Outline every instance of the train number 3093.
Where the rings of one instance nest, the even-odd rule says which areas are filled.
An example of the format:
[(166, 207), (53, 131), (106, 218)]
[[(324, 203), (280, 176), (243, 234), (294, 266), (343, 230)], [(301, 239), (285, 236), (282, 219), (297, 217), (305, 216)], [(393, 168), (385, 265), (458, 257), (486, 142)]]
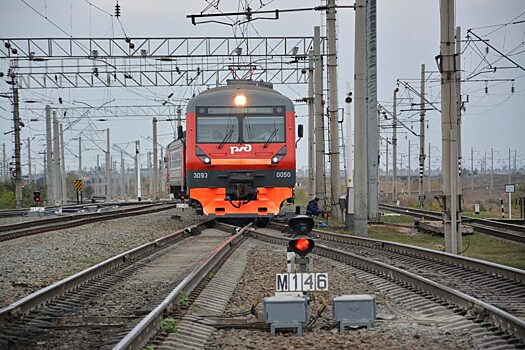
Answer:
[(291, 178), (292, 174), (290, 171), (277, 171), (275, 174), (276, 178)]
[(208, 173), (206, 172), (194, 172), (193, 174), (193, 178), (196, 179), (207, 179), (208, 177)]

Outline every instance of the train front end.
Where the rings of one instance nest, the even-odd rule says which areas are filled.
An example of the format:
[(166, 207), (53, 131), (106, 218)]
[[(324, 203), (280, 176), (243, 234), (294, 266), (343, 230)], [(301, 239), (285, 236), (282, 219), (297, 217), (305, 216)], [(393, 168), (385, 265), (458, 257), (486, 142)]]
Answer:
[(186, 174), (188, 191), (191, 200), (202, 207), (203, 214), (219, 218), (268, 218), (278, 214), (282, 203), (293, 198), (293, 189), (296, 181), (295, 136), (295, 115), (292, 101), (274, 90), (267, 84), (242, 81), (234, 81), (225, 86), (208, 90), (195, 97), (189, 102), (187, 111), (186, 150)]

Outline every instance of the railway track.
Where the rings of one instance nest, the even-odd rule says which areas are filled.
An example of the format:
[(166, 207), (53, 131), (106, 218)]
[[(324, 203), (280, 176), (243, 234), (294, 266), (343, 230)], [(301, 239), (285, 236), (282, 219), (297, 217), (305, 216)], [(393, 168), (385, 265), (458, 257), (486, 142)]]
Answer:
[[(96, 205), (100, 207), (115, 206), (115, 205), (122, 206), (127, 206), (148, 205), (161, 202), (157, 201), (143, 201), (141, 202), (108, 202), (98, 203), (90, 204), (92, 203), (76, 204), (71, 204), (60, 206), (51, 206), (44, 208), (52, 210), (55, 209), (62, 209), (65, 211), (75, 211), (85, 209), (87, 209), (89, 206)], [(26, 216), (30, 210), (30, 208), (22, 208), (20, 209), (4, 209), (0, 210), (0, 218)]]
[(109, 211), (92, 213), (86, 213), (64, 216), (53, 217), (9, 224), (4, 225), (0, 225), (0, 241), (5, 241), (35, 234), (73, 227), (96, 222), (137, 215), (142, 215), (170, 209), (177, 205), (171, 204), (149, 204), (137, 207), (125, 208), (121, 208)]
[[(289, 239), (282, 234), (283, 225), (272, 224), (267, 228), (250, 229), (221, 226), (222, 234), (206, 223), (179, 231), (170, 236), (118, 256), (45, 289), (46, 297), (36, 293), (0, 311), (0, 349), (5, 344), (14, 349), (27, 347), (52, 348), (88, 347), (124, 349), (142, 348), (150, 338), (155, 348), (168, 349), (185, 347), (208, 348), (211, 336), (217, 328), (243, 328), (249, 330), (267, 330), (269, 326), (261, 322), (252, 323), (236, 322), (224, 323), (224, 310), (242, 275), (248, 254), (253, 261), (254, 255), (246, 249), (231, 249), (239, 246), (260, 247), (259, 241), (286, 246)], [(410, 322), (437, 323), (452, 331), (467, 331), (487, 348), (502, 349), (525, 347), (525, 271), (467, 258), (404, 245), (314, 230), (316, 240), (315, 259), (344, 272), (342, 276), (356, 276), (359, 280), (376, 285), (381, 292), (387, 294), (397, 303), (405, 303), (411, 309)], [(205, 262), (196, 269), (190, 269), (195, 264), (172, 260), (177, 256), (199, 255), (191, 248), (210, 241), (212, 246), (221, 245), (211, 255), (201, 254), (195, 261)], [(175, 333), (157, 330), (176, 323)], [(202, 250), (208, 253), (213, 249), (207, 244)], [(286, 263), (283, 247), (282, 266)], [(263, 268), (262, 275), (269, 273)], [(260, 332), (252, 335), (259, 338)]]
[(0, 348), (20, 349), (25, 348), (111, 348), (120, 342), (132, 344), (143, 342), (147, 334), (156, 330), (165, 311), (174, 309), (186, 300), (191, 291), (199, 285), (225, 256), (242, 241), (242, 234), (231, 235), (233, 229), (224, 225), (216, 227), (210, 221), (197, 226), (192, 226), (155, 241), (114, 257), (32, 294), (0, 310)]
[[(429, 298), (433, 298), (457, 313), (479, 322), (486, 322), (494, 327), (494, 330), (501, 328), (513, 337), (513, 342), (521, 342), (523, 347), (525, 340), (525, 271), (478, 260), (406, 245), (314, 230), (313, 233), (317, 240), (313, 253), (351, 265), (360, 269), (394, 281), (410, 289), (416, 290)], [(247, 231), (248, 236), (272, 243), (286, 245), (288, 240), (275, 231), (261, 229)], [(283, 225), (273, 225), (272, 228), (283, 229)]]
[[(525, 243), (525, 226), (478, 218), (463, 216), (462, 219), (462, 223), (471, 227), (477, 232), (500, 238), (521, 243)], [(384, 204), (380, 204), (381, 209), (405, 215), (422, 218), (429, 220), (442, 220), (442, 213), (414, 208), (401, 207)]]

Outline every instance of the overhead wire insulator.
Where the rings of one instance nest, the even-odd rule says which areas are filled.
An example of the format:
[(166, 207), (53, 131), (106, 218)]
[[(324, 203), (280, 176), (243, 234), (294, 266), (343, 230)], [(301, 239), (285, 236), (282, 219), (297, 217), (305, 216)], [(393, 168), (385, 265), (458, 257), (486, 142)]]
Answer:
[(119, 18), (120, 16), (120, 6), (118, 2), (117, 2), (115, 6), (115, 17)]

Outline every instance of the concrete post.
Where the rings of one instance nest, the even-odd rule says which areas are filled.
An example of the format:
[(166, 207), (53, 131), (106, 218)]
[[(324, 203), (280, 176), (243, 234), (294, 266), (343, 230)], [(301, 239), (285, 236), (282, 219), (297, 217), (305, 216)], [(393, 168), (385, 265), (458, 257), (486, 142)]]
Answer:
[(32, 168), (31, 149), (31, 144), (29, 136), (27, 139), (28, 161), (28, 176), (29, 184), (32, 184), (33, 182), (32, 172)]
[(338, 221), (341, 217), (341, 213), (339, 204), (340, 190), (340, 157), (338, 118), (338, 110), (337, 63), (336, 40), (336, 17), (335, 0), (327, 0), (328, 9), (326, 19), (327, 23), (328, 45), (328, 67), (329, 89), (329, 104), (328, 108), (329, 112), (330, 134), (330, 172), (331, 194), (331, 201), (330, 205), (331, 209), (332, 217)]
[(314, 29), (314, 45), (313, 43), (315, 64), (314, 65), (314, 94), (315, 98), (314, 102), (315, 126), (315, 147), (316, 151), (315, 164), (315, 175), (316, 181), (315, 185), (316, 195), (320, 200), (318, 205), (325, 210), (325, 199), (326, 194), (324, 190), (324, 183), (325, 179), (324, 168), (324, 154), (325, 150), (324, 139), (323, 98), (323, 65), (321, 53), (320, 38), (320, 27), (316, 26)]
[(61, 169), (60, 174), (61, 172), (61, 194), (62, 202), (63, 204), (67, 204), (67, 190), (66, 186), (67, 178), (65, 163), (65, 153), (64, 138), (63, 125), (61, 122), (59, 126), (60, 130), (60, 139)]
[(136, 140), (136, 150), (135, 155), (136, 153), (135, 162), (136, 179), (137, 195), (137, 200), (140, 202), (142, 198), (141, 187), (141, 180), (140, 151), (140, 141)]
[(461, 240), (457, 233), (457, 179), (458, 175), (457, 166), (458, 155), (457, 140), (457, 104), (455, 57), (455, 40), (454, 36), (455, 22), (455, 0), (442, 0), (440, 4), (440, 17), (441, 21), (440, 44), (441, 97), (442, 101), (442, 147), (443, 157), (442, 162), (443, 184), (443, 188), (445, 207), (443, 215), (445, 238), (445, 251), (454, 254), (456, 254), (461, 251)]
[(367, 162), (368, 170), (367, 175), (368, 189), (368, 219), (373, 222), (380, 222), (379, 211), (379, 194), (378, 190), (379, 162), (378, 158), (379, 152), (378, 116), (377, 97), (377, 40), (376, 29), (377, 25), (376, 20), (376, 0), (366, 0), (366, 41), (367, 83), (367, 125)]
[(315, 195), (315, 178), (314, 174), (315, 168), (315, 151), (314, 132), (315, 128), (314, 111), (314, 54), (312, 49), (309, 53), (308, 86), (308, 97), (307, 101), (308, 105), (308, 200), (312, 199)]
[(150, 178), (150, 181), (152, 181), (153, 194), (152, 198), (154, 199), (158, 199), (158, 175), (159, 171), (158, 164), (158, 159), (157, 136), (157, 119), (155, 116), (152, 121), (153, 127), (153, 178)]
[(393, 135), (392, 139), (393, 153), (393, 162), (392, 166), (393, 170), (393, 201), (396, 205), (398, 199), (397, 186), (397, 93), (399, 89), (395, 87), (393, 95), (393, 117), (392, 121)]
[(55, 109), (53, 111), (53, 172), (53, 179), (52, 177), (53, 185), (53, 190), (54, 194), (53, 197), (55, 202), (50, 205), (55, 205), (61, 202), (62, 198), (60, 194), (61, 190), (61, 185), (60, 156), (60, 150), (59, 143), (60, 139), (58, 122)]
[(424, 151), (425, 143), (425, 106), (425, 64), (422, 64), (421, 67), (420, 100), (420, 126), (419, 149), (419, 178), (418, 195), (420, 208), (424, 207), (424, 200), (425, 196), (424, 189), (424, 177), (425, 149)]
[(106, 196), (111, 197), (112, 193), (111, 182), (112, 181), (111, 174), (111, 161), (110, 140), (110, 130), (111, 129), (107, 128), (107, 137), (106, 158), (106, 192), (105, 190)]
[(365, 0), (357, 0), (355, 10), (356, 14), (355, 19), (355, 40), (354, 81), (355, 97), (354, 101), (355, 135), (355, 144), (354, 149), (355, 161), (354, 165), (355, 173), (354, 223), (354, 232), (360, 236), (368, 236), (368, 207), (367, 203), (368, 195), (368, 177), (367, 154), (367, 105), (366, 101), (367, 97), (367, 72), (365, 42), (366, 42), (366, 4)]

